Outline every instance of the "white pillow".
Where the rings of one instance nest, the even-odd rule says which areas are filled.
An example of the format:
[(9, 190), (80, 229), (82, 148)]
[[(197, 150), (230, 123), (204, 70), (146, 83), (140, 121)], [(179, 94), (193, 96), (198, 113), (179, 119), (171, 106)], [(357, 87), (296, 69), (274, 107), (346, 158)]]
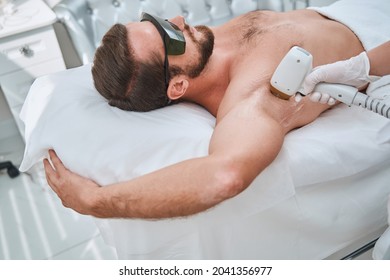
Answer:
[(209, 142), (216, 119), (201, 107), (185, 103), (153, 111), (146, 114), (142, 113), (123, 111), (108, 105), (106, 100), (94, 89), (89, 64), (78, 68), (65, 71), (37, 79), (31, 88), (21, 113), (21, 118), (25, 123), (26, 150), (20, 170), (25, 171), (32, 167), (36, 162), (46, 157), (48, 148), (54, 148), (66, 166), (78, 173), (93, 179), (103, 185), (132, 178), (176, 162), (193, 157), (207, 155)]

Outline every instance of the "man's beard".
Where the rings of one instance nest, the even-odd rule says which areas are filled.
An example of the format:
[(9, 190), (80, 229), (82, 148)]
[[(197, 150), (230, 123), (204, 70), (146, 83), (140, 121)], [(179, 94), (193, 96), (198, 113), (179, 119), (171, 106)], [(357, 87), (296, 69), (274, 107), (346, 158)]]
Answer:
[[(209, 27), (203, 25), (199, 25), (194, 28), (199, 32), (203, 34), (203, 38), (197, 41), (193, 34), (189, 32), (191, 40), (195, 43), (200, 54), (200, 60), (197, 65), (193, 65), (186, 67), (185, 71), (187, 75), (191, 78), (195, 78), (199, 76), (206, 66), (213, 52), (214, 44), (214, 35), (212, 31)], [(189, 30), (189, 26), (188, 28), (187, 24), (185, 28)]]

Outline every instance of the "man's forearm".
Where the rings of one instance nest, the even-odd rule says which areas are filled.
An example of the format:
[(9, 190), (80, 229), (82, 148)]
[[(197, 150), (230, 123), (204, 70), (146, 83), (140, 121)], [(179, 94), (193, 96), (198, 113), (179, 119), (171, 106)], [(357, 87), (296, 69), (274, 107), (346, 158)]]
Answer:
[(222, 201), (235, 195), (245, 187), (241, 181), (236, 178), (234, 163), (224, 159), (216, 159), (211, 156), (207, 157), (188, 160), (140, 177), (133, 180), (100, 188), (94, 202), (91, 206), (91, 215), (99, 217), (158, 218), (164, 218), (178, 216), (187, 216), (210, 208)]

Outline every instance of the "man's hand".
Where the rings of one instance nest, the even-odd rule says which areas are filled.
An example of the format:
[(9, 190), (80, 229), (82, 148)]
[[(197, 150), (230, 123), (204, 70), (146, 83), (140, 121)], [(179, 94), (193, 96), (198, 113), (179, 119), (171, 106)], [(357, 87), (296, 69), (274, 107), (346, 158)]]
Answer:
[(46, 178), (49, 185), (61, 200), (63, 205), (80, 213), (90, 215), (97, 200), (97, 194), (100, 189), (100, 186), (91, 180), (80, 176), (70, 171), (66, 168), (53, 150), (49, 151), (51, 163), (52, 161), (53, 167), (47, 158), (43, 161), (46, 174)]

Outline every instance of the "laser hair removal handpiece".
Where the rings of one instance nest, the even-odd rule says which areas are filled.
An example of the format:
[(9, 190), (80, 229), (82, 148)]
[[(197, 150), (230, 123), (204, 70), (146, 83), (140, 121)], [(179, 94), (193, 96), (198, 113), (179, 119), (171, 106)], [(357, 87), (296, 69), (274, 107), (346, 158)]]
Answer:
[(276, 96), (282, 99), (287, 100), (298, 92), (300, 92), (301, 87), (305, 78), (312, 68), (312, 55), (308, 52), (300, 47), (294, 46), (290, 50), (285, 56), (280, 63), (276, 69), (271, 79), (271, 92)]
[[(271, 92), (278, 97), (286, 100), (297, 93), (301, 93), (302, 84), (306, 76), (312, 69), (312, 55), (308, 52), (300, 47), (294, 46), (284, 57), (276, 69), (271, 79)], [(379, 114), (387, 118), (390, 118), (390, 106), (381, 101), (382, 100), (372, 98), (358, 91), (355, 87), (340, 84), (322, 83), (318, 83), (313, 92), (325, 93), (337, 100), (349, 106), (353, 105), (360, 106)]]

